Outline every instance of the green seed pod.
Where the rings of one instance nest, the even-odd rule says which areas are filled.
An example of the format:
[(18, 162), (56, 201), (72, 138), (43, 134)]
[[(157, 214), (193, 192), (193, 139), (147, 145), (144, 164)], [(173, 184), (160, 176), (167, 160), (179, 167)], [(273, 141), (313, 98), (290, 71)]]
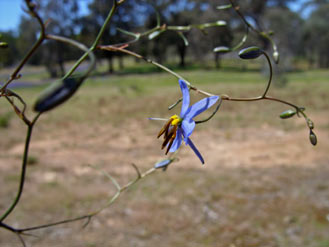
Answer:
[(315, 146), (317, 143), (317, 138), (315, 134), (311, 129), (310, 132), (309, 137), (311, 144)]
[(239, 52), (239, 57), (243, 59), (253, 59), (257, 58), (261, 55), (263, 54), (263, 50), (262, 50), (259, 48), (255, 46), (251, 46), (253, 47), (249, 47), (244, 49)]
[(232, 50), (228, 47), (224, 46), (220, 46), (215, 48), (214, 48), (213, 52), (219, 52), (224, 53), (229, 52)]
[(44, 112), (52, 109), (63, 103), (71, 97), (77, 90), (83, 81), (85, 79), (80, 77), (78, 78), (67, 78), (62, 81), (57, 81), (59, 82), (55, 83), (49, 87), (43, 92), (41, 94), (37, 100), (34, 106), (34, 110), (38, 112)]
[(280, 118), (283, 119), (287, 119), (293, 117), (296, 113), (297, 112), (292, 110), (289, 110), (285, 111), (280, 114)]
[(7, 48), (8, 47), (8, 43), (4, 42), (0, 42), (0, 48)]

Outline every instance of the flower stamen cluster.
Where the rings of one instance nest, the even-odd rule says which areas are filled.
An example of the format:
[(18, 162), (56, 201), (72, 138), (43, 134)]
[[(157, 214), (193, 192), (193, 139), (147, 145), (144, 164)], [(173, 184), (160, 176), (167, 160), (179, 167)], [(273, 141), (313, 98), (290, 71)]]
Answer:
[(163, 149), (168, 145), (166, 152), (166, 154), (168, 153), (176, 137), (177, 130), (180, 125), (182, 121), (182, 120), (179, 116), (175, 114), (176, 115), (171, 116), (167, 123), (166, 123), (160, 131), (157, 137), (158, 138), (164, 134), (164, 141), (162, 145), (162, 149)]
[(169, 152), (174, 152), (179, 149), (183, 140), (193, 150), (200, 160), (202, 164), (204, 164), (204, 160), (201, 154), (195, 146), (190, 138), (196, 124), (193, 118), (197, 116), (203, 112), (208, 109), (218, 101), (219, 96), (212, 96), (201, 100), (190, 106), (190, 99), (189, 90), (188, 86), (184, 80), (179, 80), (179, 84), (182, 92), (182, 106), (180, 115), (174, 115), (171, 117), (169, 119), (160, 131), (157, 137), (158, 138), (164, 134), (164, 141), (162, 145), (162, 150), (167, 146), (166, 154)]

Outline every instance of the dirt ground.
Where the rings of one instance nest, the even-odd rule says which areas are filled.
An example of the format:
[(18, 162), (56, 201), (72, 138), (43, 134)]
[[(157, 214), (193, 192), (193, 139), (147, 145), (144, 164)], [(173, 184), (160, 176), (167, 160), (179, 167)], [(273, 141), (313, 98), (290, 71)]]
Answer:
[[(247, 247), (329, 247), (329, 116), (327, 110), (319, 110), (312, 114), (318, 138), (318, 145), (314, 147), (309, 143), (307, 130), (302, 119), (289, 120), (293, 128), (263, 123), (245, 126), (223, 126), (219, 115), (210, 125), (197, 127), (192, 136), (193, 141), (205, 158), (206, 163), (203, 167), (193, 152), (185, 144), (181, 149), (178, 162), (173, 163), (166, 172), (159, 171), (141, 180), (129, 190), (122, 193), (116, 202), (97, 216), (83, 229), (84, 221), (28, 232), (35, 236), (23, 236), (28, 246), (190, 246)], [(108, 178), (101, 173), (99, 169), (106, 171), (122, 185), (134, 179), (137, 175), (130, 163), (135, 164), (144, 172), (164, 157), (164, 152), (160, 150), (161, 141), (155, 138), (163, 122), (150, 122), (145, 118), (123, 121), (119, 124), (92, 122), (78, 122), (65, 119), (52, 123), (41, 118), (35, 130), (30, 151), (30, 161), (25, 190), (20, 204), (5, 222), (15, 227), (28, 227), (83, 215), (99, 208), (115, 193), (115, 187)], [(24, 141), (24, 129), (19, 122), (13, 121), (6, 134), (9, 145), (1, 141), (0, 167), (0, 185), (1, 191), (0, 212), (4, 211), (13, 199), (16, 191)], [(22, 246), (17, 236), (0, 228), (0, 247)]]

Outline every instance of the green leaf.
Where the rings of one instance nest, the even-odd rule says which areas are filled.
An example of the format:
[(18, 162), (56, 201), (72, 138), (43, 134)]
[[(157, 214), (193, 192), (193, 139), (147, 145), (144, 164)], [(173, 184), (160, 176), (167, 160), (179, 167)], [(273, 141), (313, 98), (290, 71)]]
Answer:
[(215, 48), (214, 47), (213, 52), (217, 52), (226, 53), (231, 51), (232, 50), (228, 47), (224, 46), (220, 46)]
[(216, 9), (221, 10), (228, 9), (232, 7), (232, 4), (227, 4), (229, 5), (225, 5), (217, 6)]
[(249, 47), (244, 49), (239, 52), (239, 57), (243, 59), (253, 59), (257, 58), (261, 55), (263, 54), (263, 50), (262, 50), (259, 48), (255, 46), (251, 46), (253, 47)]
[(287, 119), (293, 117), (296, 113), (297, 112), (292, 110), (289, 110), (285, 111), (280, 114), (280, 118), (283, 119)]

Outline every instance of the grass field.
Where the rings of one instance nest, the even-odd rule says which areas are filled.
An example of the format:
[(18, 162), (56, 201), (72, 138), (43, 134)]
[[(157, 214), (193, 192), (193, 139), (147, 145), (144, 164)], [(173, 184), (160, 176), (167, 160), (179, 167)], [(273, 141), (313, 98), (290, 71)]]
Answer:
[[(284, 88), (273, 87), (269, 94), (305, 107), (306, 111), (315, 123), (315, 131), (318, 136), (318, 144), (315, 148), (308, 141), (308, 130), (302, 118), (282, 120), (277, 116), (288, 107), (274, 102), (252, 102), (248, 103), (224, 102), (219, 112), (210, 122), (198, 126), (191, 137), (207, 161), (203, 167), (192, 151), (184, 145), (179, 154), (179, 161), (172, 164), (166, 172), (159, 171), (136, 184), (133, 188), (123, 193), (116, 203), (93, 219), (87, 227), (82, 230), (83, 221), (32, 232), (38, 237), (24, 237), (29, 246), (156, 246), (281, 247), (329, 247), (329, 99), (329, 71), (316, 71), (287, 73), (288, 84)], [(155, 138), (163, 123), (148, 120), (148, 117), (168, 117), (180, 111), (180, 106), (169, 112), (167, 108), (181, 96), (177, 80), (169, 75), (155, 72), (135, 74), (136, 66), (124, 72), (109, 76), (95, 76), (89, 79), (77, 94), (66, 104), (42, 116), (36, 126), (31, 145), (29, 166), (25, 191), (20, 204), (5, 222), (16, 227), (27, 227), (82, 215), (98, 208), (105, 204), (109, 196), (115, 194), (115, 187), (103, 174), (89, 165), (97, 166), (112, 175), (122, 185), (135, 178), (136, 174), (130, 163), (136, 164), (143, 172), (165, 157), (160, 147), (162, 142)], [(11, 112), (9, 105), (2, 99), (0, 103), (0, 213), (6, 209), (14, 197), (18, 181), (26, 128)], [(255, 70), (226, 69), (222, 71), (197, 69), (179, 72), (199, 88), (217, 94), (226, 94), (236, 97), (256, 96), (261, 94), (267, 79)], [(44, 86), (16, 89), (31, 106)], [(0, 229), (0, 246), (21, 246), (17, 237), (9, 232)], [(37, 82), (41, 78), (34, 74), (31, 80)], [(192, 93), (193, 102), (201, 98)], [(204, 114), (200, 119), (208, 116), (209, 112)], [(148, 67), (142, 67), (146, 71), (150, 72)]]

